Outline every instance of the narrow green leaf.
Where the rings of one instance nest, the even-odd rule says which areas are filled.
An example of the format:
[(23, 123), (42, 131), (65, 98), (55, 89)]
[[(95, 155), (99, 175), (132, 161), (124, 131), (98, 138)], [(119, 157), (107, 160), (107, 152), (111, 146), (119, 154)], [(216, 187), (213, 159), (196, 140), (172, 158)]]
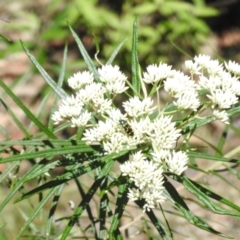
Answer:
[[(94, 224), (95, 220), (94, 215), (92, 212), (92, 209), (91, 208), (87, 203), (86, 207), (86, 211), (88, 215), (88, 217), (90, 220), (91, 227), (95, 237), (95, 239), (99, 239), (97, 234), (98, 232), (96, 228), (96, 225)], [(81, 196), (81, 199), (83, 199), (87, 196), (86, 195), (81, 184), (81, 183), (78, 178), (75, 178), (74, 180), (77, 186), (79, 192)]]
[(98, 176), (97, 179), (101, 178), (108, 175), (110, 170), (111, 170), (112, 167), (114, 163), (114, 161), (112, 158), (110, 161), (106, 163)]
[(195, 226), (213, 234), (223, 237), (231, 239), (233, 237), (229, 236), (228, 236), (217, 231), (210, 226), (201, 219), (193, 214), (189, 209), (180, 196), (172, 184), (165, 178), (165, 180), (164, 185), (178, 209), (183, 213), (187, 221)]
[(12, 164), (0, 174), (0, 183), (2, 183), (4, 179), (7, 179), (12, 171), (19, 165), (19, 162), (16, 162)]
[(23, 226), (18, 233), (17, 237), (16, 238), (17, 240), (20, 239), (20, 238), (25, 230), (26, 230), (29, 225), (40, 211), (41, 211), (43, 207), (50, 198), (58, 191), (61, 186), (55, 188), (50, 191), (49, 192), (42, 200), (36, 208), (34, 208), (34, 210), (32, 214), (29, 218), (24, 224)]
[(64, 184), (61, 185), (55, 188), (56, 190), (55, 195), (54, 193), (54, 198), (53, 198), (50, 210), (49, 215), (46, 226), (46, 240), (48, 240), (52, 239), (51, 234), (51, 230), (53, 222), (54, 214), (56, 210), (59, 199), (64, 186)]
[(85, 197), (78, 206), (75, 210), (72, 216), (69, 221), (67, 226), (64, 230), (61, 237), (61, 240), (63, 240), (67, 239), (72, 228), (74, 226), (78, 219), (89, 204), (89, 203), (97, 190), (100, 186), (103, 179), (99, 179), (95, 181), (91, 187), (88, 192), (85, 196)]
[(10, 89), (7, 85), (5, 85), (3, 81), (0, 81), (0, 85), (4, 90), (11, 98), (24, 112), (40, 129), (41, 130), (49, 137), (52, 138), (56, 138), (56, 136), (41, 122), (32, 114), (29, 110), (21, 101)]
[[(209, 116), (204, 119), (197, 119), (197, 118), (193, 120), (189, 123), (185, 125), (182, 129), (182, 134), (185, 134), (191, 131), (191, 129), (195, 129), (205, 125), (209, 123), (214, 121), (215, 120), (213, 116)], [(234, 107), (236, 108), (232, 108), (228, 110), (227, 109), (227, 113), (229, 117), (232, 117), (240, 113), (240, 107)]]
[[(186, 189), (192, 193), (212, 211), (215, 213), (223, 215), (227, 215), (236, 216), (240, 217), (240, 212), (240, 207), (220, 196), (210, 190), (191, 180), (184, 176), (182, 176), (178, 178), (182, 183), (185, 187)], [(219, 206), (210, 200), (209, 197), (210, 197), (238, 211), (239, 211), (238, 213), (227, 210)]]
[(154, 226), (155, 227), (162, 238), (164, 240), (168, 240), (166, 233), (164, 229), (164, 227), (162, 223), (160, 221), (156, 216), (152, 210), (148, 211), (146, 211), (146, 213), (149, 218), (153, 224)]
[(128, 183), (125, 183), (118, 186), (118, 192), (116, 204), (116, 208), (115, 212), (112, 217), (111, 225), (109, 231), (109, 239), (114, 239), (121, 238), (121, 234), (119, 230), (119, 226), (120, 222), (122, 216), (128, 201), (129, 200), (127, 195), (128, 191), (129, 185)]
[[(108, 211), (108, 215), (111, 216), (113, 215), (112, 211), (110, 209), (110, 202), (108, 197), (107, 194), (105, 194), (101, 197), (100, 202), (99, 219), (100, 224), (99, 229), (99, 240), (102, 240), (107, 239), (106, 221), (107, 217), (107, 213)], [(100, 192), (102, 192), (106, 190), (107, 189), (108, 179), (109, 178), (105, 178), (100, 187)]]
[[(62, 87), (64, 79), (65, 71), (66, 67), (67, 53), (68, 47), (66, 43), (64, 50), (63, 59), (61, 68), (57, 84), (62, 90)], [(58, 106), (58, 103), (59, 95), (55, 94), (52, 109), (51, 107), (51, 111), (50, 116), (52, 116), (54, 112)], [(49, 121), (48, 126), (49, 129), (53, 130), (53, 128), (54, 124), (52, 119), (50, 118), (52, 117), (50, 117)]]
[(138, 37), (137, 24), (137, 20), (136, 18), (133, 24), (133, 28), (132, 45), (132, 85), (135, 91), (135, 92), (140, 93), (140, 89), (141, 85), (139, 73), (140, 71), (138, 60)]
[(89, 70), (89, 71), (93, 73), (95, 79), (98, 80), (99, 80), (99, 75), (97, 70), (93, 62), (87, 52), (85, 48), (80, 39), (75, 32), (71, 27), (69, 24), (69, 26), (70, 30), (75, 40), (82, 55), (87, 66)]
[(9, 106), (8, 107), (6, 103), (5, 105), (5, 103), (0, 97), (0, 100), (2, 103), (4, 107), (7, 111), (11, 117), (13, 121), (14, 121), (18, 128), (19, 129), (22, 131), (25, 136), (25, 138), (30, 139), (31, 137), (27, 130), (26, 129), (23, 125), (18, 119), (15, 115), (11, 110)]
[(32, 171), (34, 171), (37, 166), (35, 165), (34, 167), (30, 169), (27, 173), (25, 173), (24, 177), (18, 180), (12, 189), (0, 205), (0, 213), (1, 211), (5, 206), (6, 205), (8, 204), (11, 199), (22, 186), (24, 182), (24, 179), (28, 177), (30, 174), (31, 176)]
[(2, 229), (6, 224), (7, 226), (7, 223), (3, 223), (0, 225), (0, 229)]
[(50, 162), (52, 163), (47, 163), (47, 161), (42, 161), (38, 163), (37, 162), (38, 168), (34, 169), (36, 170), (32, 172), (31, 175), (29, 175), (26, 179), (25, 177), (25, 182), (38, 177), (44, 175), (44, 174), (49, 172), (51, 170), (60, 165), (61, 162), (58, 160), (59, 161)]
[(7, 147), (12, 146), (18, 145), (23, 146), (46, 146), (55, 147), (59, 145), (64, 146), (80, 146), (80, 149), (83, 145), (86, 146), (85, 142), (81, 141), (81, 140), (57, 139), (32, 139), (30, 140), (21, 140), (13, 141), (15, 140), (4, 141), (0, 141), (0, 145), (9, 146)]
[[(15, 204), (16, 203), (32, 196), (43, 191), (47, 190), (47, 189), (55, 187), (77, 177), (78, 177), (88, 172), (93, 170), (95, 168), (100, 167), (98, 166), (102, 163), (98, 161), (91, 161), (90, 163), (86, 165), (80, 164), (76, 164), (67, 168), (66, 169), (66, 173), (63, 174), (57, 177), (53, 180), (46, 183), (22, 195), (23, 196), (15, 200)], [(24, 177), (24, 182), (27, 178), (29, 177)], [(96, 162), (100, 164), (97, 165)]]
[(227, 111), (228, 116), (231, 117), (232, 117), (240, 113), (240, 106), (236, 106), (238, 107), (234, 107), (228, 110)]
[(117, 55), (123, 45), (128, 39), (129, 38), (125, 38), (117, 47), (112, 54), (108, 60), (106, 64), (107, 65), (113, 64), (112, 63), (113, 61)]
[(72, 146), (61, 148), (56, 148), (38, 151), (38, 152), (29, 153), (25, 153), (17, 155), (12, 156), (1, 160), (0, 162), (2, 163), (18, 161), (31, 159), (40, 158), (51, 158), (58, 155), (70, 154), (74, 153), (78, 153), (82, 152), (84, 153), (93, 151), (92, 148), (89, 147), (85, 145), (79, 146)]
[(26, 53), (35, 66), (43, 77), (44, 79), (53, 90), (58, 95), (63, 99), (67, 97), (68, 96), (66, 92), (60, 87), (56, 84), (56, 83), (47, 73), (38, 62), (35, 58), (29, 51), (25, 45), (21, 42), (23, 48)]
[(190, 157), (198, 158), (207, 160), (211, 160), (225, 162), (231, 162), (231, 159), (219, 156), (216, 156), (205, 153), (190, 151), (186, 153), (188, 154), (187, 155)]
[[(66, 173), (62, 174), (62, 175), (57, 177), (53, 180), (46, 183), (26, 193), (21, 197), (14, 201), (18, 202), (30, 197), (47, 189), (52, 188), (68, 181), (75, 178), (87, 173), (98, 167), (101, 167), (102, 164), (110, 161), (110, 162), (114, 159), (126, 154), (126, 150), (121, 152), (117, 154), (114, 154), (102, 157), (102, 158), (94, 160), (92, 160), (87, 164), (78, 163), (71, 166), (66, 167)], [(110, 169), (110, 165), (113, 163), (111, 163), (105, 168), (103, 168), (103, 173), (100, 174), (103, 176), (107, 175), (107, 174)], [(24, 181), (29, 178), (32, 174), (33, 171), (33, 173), (37, 171), (33, 170), (32, 169), (31, 173), (24, 177)]]
[(224, 130), (220, 137), (217, 145), (216, 148), (217, 149), (215, 155), (219, 156), (224, 155), (222, 154), (223, 150), (223, 149), (227, 139), (227, 135), (229, 130), (229, 125), (226, 125)]

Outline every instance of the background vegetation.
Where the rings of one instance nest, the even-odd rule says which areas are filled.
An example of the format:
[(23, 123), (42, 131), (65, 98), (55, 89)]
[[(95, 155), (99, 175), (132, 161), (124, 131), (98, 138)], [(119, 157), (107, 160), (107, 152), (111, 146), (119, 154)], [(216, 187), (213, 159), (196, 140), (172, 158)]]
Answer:
[[(178, 67), (182, 67), (183, 60), (199, 52), (230, 59), (240, 62), (239, 47), (240, 40), (239, 31), (234, 25), (238, 20), (231, 17), (240, 15), (234, 12), (229, 18), (227, 14), (238, 9), (238, 3), (226, 4), (222, 1), (207, 1), (198, 0), (192, 1), (178, 1), (158, 0), (152, 1), (132, 0), (119, 1), (95, 0), (83, 1), (73, 0), (65, 2), (59, 0), (47, 1), (41, 0), (37, 2), (31, 1), (11, 1), (3, 0), (0, 4), (0, 33), (10, 40), (0, 38), (0, 77), (22, 100), (31, 111), (35, 112), (41, 120), (47, 122), (51, 109), (53, 98), (45, 98), (49, 92), (49, 89), (29, 60), (24, 52), (20, 43), (20, 39), (26, 44), (32, 53), (54, 79), (58, 79), (64, 46), (67, 41), (69, 49), (66, 71), (66, 78), (77, 71), (85, 69), (85, 65), (67, 26), (67, 21), (77, 33), (83, 42), (91, 57), (99, 50), (99, 60), (104, 63), (109, 57), (118, 44), (126, 38), (127, 39), (114, 63), (119, 64), (125, 73), (130, 70), (131, 54), (131, 43), (132, 23), (137, 14), (139, 21), (139, 58), (140, 64), (143, 68), (148, 64), (161, 61), (167, 62)], [(0, 225), (5, 222), (11, 223), (1, 229), (0, 239), (14, 239), (38, 200), (35, 196), (30, 202), (28, 201), (13, 205), (9, 203), (0, 218)], [(1, 105), (1, 132), (0, 139), (21, 139), (23, 135), (5, 109)], [(41, 239), (44, 225), (44, 220), (48, 216), (49, 204), (45, 205), (41, 215), (35, 219), (26, 235), (26, 239), (30, 239), (30, 235), (40, 236), (32, 239)], [(76, 186), (70, 183), (63, 196), (72, 196), (62, 200), (58, 210), (59, 217), (71, 215), (71, 210), (67, 203), (69, 199), (78, 202), (74, 193)], [(6, 95), (1, 88), (1, 97), (3, 97), (22, 124), (28, 127), (33, 134), (38, 131), (36, 127), (29, 125), (30, 121)], [(220, 136), (223, 130), (222, 125), (215, 123), (202, 131), (209, 136), (210, 142), (214, 143), (216, 138)], [(228, 221), (229, 225), (228, 233), (224, 228), (225, 233), (236, 236), (238, 234), (233, 230), (240, 227), (239, 222), (225, 217), (222, 221)], [(31, 166), (31, 162), (25, 161), (16, 170), (16, 179), (26, 173)], [(4, 181), (0, 186), (0, 202), (14, 183)], [(210, 236), (197, 232), (195, 228), (187, 226), (190, 236), (194, 236), (198, 239)], [(239, 139), (232, 134), (229, 139), (229, 143), (224, 151), (232, 148), (239, 144)], [(200, 179), (204, 182), (215, 182), (219, 193), (226, 194), (225, 188), (218, 186), (218, 179)], [(239, 190), (236, 186), (235, 191), (229, 191), (227, 197), (232, 200), (239, 196)], [(33, 182), (25, 187), (24, 192), (40, 183)], [(172, 219), (174, 224), (184, 226), (185, 222)], [(42, 99), (46, 99), (46, 106), (43, 111), (40, 106)], [(224, 177), (228, 178), (234, 185), (235, 177), (226, 174)], [(57, 169), (51, 174), (56, 175), (61, 173), (63, 169)], [(69, 137), (72, 133), (66, 131), (62, 133), (64, 137)], [(61, 227), (61, 221), (56, 221), (56, 231)], [(194, 144), (202, 146), (198, 139), (193, 139)], [(10, 165), (1, 165), (2, 173)], [(182, 234), (187, 233), (177, 226), (177, 230)], [(208, 213), (199, 213), (208, 218)], [(230, 29), (219, 29), (220, 25)], [(235, 119), (235, 126), (238, 126), (238, 119)], [(238, 199), (234, 202), (240, 204)], [(183, 190), (180, 194), (186, 194)], [(213, 222), (217, 219), (211, 218)], [(186, 239), (183, 234), (182, 239)]]

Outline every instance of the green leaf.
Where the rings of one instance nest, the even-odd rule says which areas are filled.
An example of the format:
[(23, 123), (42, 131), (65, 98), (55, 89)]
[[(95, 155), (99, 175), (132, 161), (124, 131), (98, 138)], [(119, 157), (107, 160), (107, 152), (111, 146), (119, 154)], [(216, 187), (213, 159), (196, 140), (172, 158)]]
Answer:
[(190, 151), (188, 152), (187, 153), (188, 157), (198, 158), (207, 160), (211, 160), (225, 162), (231, 162), (231, 159), (219, 156), (216, 156), (205, 153)]
[(17, 155), (12, 156), (1, 160), (1, 163), (11, 162), (39, 158), (51, 158), (55, 156), (60, 155), (76, 153), (80, 153), (80, 152), (84, 153), (91, 152), (93, 151), (91, 147), (89, 147), (84, 144), (81, 145), (65, 147), (61, 148), (60, 147), (51, 149), (43, 150), (37, 152), (29, 153), (25, 153)]
[(128, 39), (129, 38), (125, 38), (117, 47), (112, 54), (108, 60), (106, 64), (107, 65), (113, 64), (112, 63), (113, 61), (123, 45)]
[[(15, 200), (15, 204), (16, 203), (32, 196), (36, 194), (46, 190), (50, 188), (53, 188), (62, 184), (70, 180), (80, 176), (88, 172), (93, 170), (95, 168), (99, 167), (100, 161), (98, 165), (96, 164), (96, 161), (91, 161), (90, 163), (86, 165), (80, 164), (76, 164), (67, 168), (66, 169), (66, 173), (62, 174), (62, 175), (57, 177), (53, 180), (46, 183), (22, 195), (23, 196)], [(23, 179), (25, 180), (29, 177), (27, 177)]]
[(97, 190), (101, 184), (101, 183), (103, 179), (99, 179), (95, 181), (84, 198), (75, 210), (73, 214), (68, 223), (68, 224), (64, 230), (60, 239), (63, 240), (67, 239), (72, 228), (74, 226), (78, 219), (89, 204), (89, 203)]
[(59, 186), (55, 188), (50, 191), (42, 200), (36, 208), (34, 208), (34, 210), (32, 214), (29, 218), (24, 224), (22, 228), (20, 230), (16, 238), (17, 240), (20, 239), (20, 238), (25, 230), (26, 230), (29, 225), (40, 211), (44, 208), (43, 207), (52, 196), (57, 192), (58, 192), (61, 187), (62, 186)]
[(59, 161), (55, 161), (47, 164), (47, 161), (42, 161), (38, 163), (37, 164), (38, 167), (36, 168), (35, 169), (26, 179), (25, 177), (25, 182), (38, 177), (44, 175), (44, 174), (49, 172), (51, 170), (60, 165), (61, 162), (58, 160)]
[(2, 183), (4, 179), (8, 178), (8, 177), (13, 170), (19, 165), (19, 162), (16, 162), (12, 164), (0, 174), (0, 183)]
[(122, 239), (121, 232), (120, 234), (119, 227), (120, 221), (126, 206), (128, 201), (129, 200), (127, 195), (129, 186), (129, 183), (125, 183), (118, 186), (118, 192), (116, 204), (116, 209), (112, 217), (111, 221), (111, 225), (109, 231), (109, 240), (120, 239)]
[(213, 234), (223, 237), (231, 239), (231, 237), (221, 233), (215, 230), (201, 219), (193, 214), (189, 209), (176, 190), (172, 184), (165, 178), (164, 181), (165, 179), (164, 185), (166, 189), (170, 195), (172, 199), (171, 199), (179, 210), (182, 212), (185, 217), (187, 221), (195, 226)]
[(8, 204), (11, 199), (22, 186), (25, 180), (25, 178), (29, 178), (27, 177), (32, 174), (32, 170), (33, 172), (38, 166), (36, 165), (26, 173), (25, 174), (23, 177), (24, 178), (19, 179), (14, 186), (7, 196), (5, 198), (1, 204), (0, 205), (0, 213), (1, 211), (5, 206), (6, 205)]
[(42, 131), (49, 137), (52, 138), (56, 138), (56, 136), (37, 118), (32, 114), (29, 110), (22, 102), (10, 89), (7, 85), (5, 85), (3, 81), (0, 81), (0, 85), (4, 90), (18, 106), (22, 109), (29, 119), (35, 123), (40, 129)]
[(46, 240), (50, 240), (52, 239), (51, 235), (51, 231), (52, 225), (54, 222), (53, 217), (54, 219), (54, 214), (56, 210), (59, 199), (64, 186), (64, 184), (61, 185), (55, 188), (56, 191), (55, 191), (51, 206), (49, 213), (49, 216), (47, 221), (46, 230)]
[(140, 87), (141, 85), (139, 73), (140, 70), (138, 60), (138, 49), (137, 51), (138, 45), (138, 40), (137, 23), (137, 19), (135, 19), (133, 26), (132, 46), (132, 85), (134, 89), (134, 93), (135, 91), (138, 95), (140, 92)]
[(160, 221), (156, 216), (152, 210), (148, 211), (146, 211), (146, 213), (149, 218), (153, 224), (154, 226), (155, 227), (162, 238), (163, 240), (167, 240), (168, 239), (163, 225)]
[(22, 131), (25, 136), (25, 138), (30, 139), (31, 137), (30, 135), (23, 125), (18, 119), (15, 115), (11, 110), (9, 106), (0, 98), (0, 100), (2, 103), (2, 104), (7, 111), (11, 117), (13, 121), (14, 121), (18, 128), (18, 129)]
[[(199, 200), (205, 204), (205, 206), (213, 212), (218, 214), (225, 215), (237, 216), (240, 217), (240, 212), (240, 207), (220, 196), (210, 190), (191, 180), (184, 176), (177, 177), (183, 185), (184, 185), (187, 190), (196, 196)], [(238, 213), (227, 210), (219, 206), (210, 200), (209, 197), (226, 205), (238, 211), (239, 211)]]
[[(66, 66), (67, 55), (67, 51), (68, 49), (66, 44), (64, 50), (64, 51), (62, 64), (61, 69), (58, 80), (57, 85), (60, 87), (58, 88), (62, 88), (63, 83), (64, 79), (65, 72)], [(51, 110), (50, 116), (52, 116), (54, 112), (58, 107), (58, 105), (59, 95), (55, 94), (53, 104)], [(48, 125), (49, 129), (53, 130), (54, 123), (52, 119), (50, 117)]]
[[(105, 195), (101, 196), (100, 202), (99, 219), (100, 226), (99, 227), (99, 240), (102, 240), (107, 239), (108, 234), (107, 233), (106, 226), (107, 212), (109, 216), (112, 216), (113, 214), (110, 207), (110, 201), (107, 195), (108, 194), (103, 194)], [(107, 188), (108, 180), (108, 178), (105, 178), (100, 187), (100, 192), (104, 192)]]
[(26, 53), (35, 66), (43, 77), (44, 79), (53, 90), (54, 91), (55, 91), (57, 95), (63, 99), (67, 97), (68, 96), (65, 91), (56, 84), (56, 83), (47, 73), (38, 62), (35, 58), (29, 51), (25, 45), (21, 42), (23, 48)]
[[(86, 211), (91, 222), (92, 231), (93, 231), (95, 238), (95, 239), (99, 239), (97, 233), (98, 232), (96, 228), (96, 225), (94, 224), (95, 220), (94, 213), (93, 215), (92, 210), (91, 208), (87, 203), (86, 207)], [(86, 197), (86, 193), (85, 195), (83, 188), (79, 179), (77, 178), (74, 179), (74, 180), (77, 186), (79, 192), (81, 196), (81, 199), (84, 199)]]
[[(62, 175), (57, 177), (53, 180), (46, 183), (26, 193), (21, 197), (14, 201), (18, 202), (30, 197), (47, 189), (52, 188), (82, 175), (95, 169), (102, 166), (102, 164), (105, 164), (102, 171), (99, 175), (105, 177), (109, 172), (114, 161), (113, 160), (122, 156), (126, 154), (126, 151), (122, 151), (121, 153), (109, 155), (95, 160), (91, 160), (88, 164), (80, 163), (72, 165), (66, 167), (66, 173), (62, 174)], [(35, 169), (30, 171), (32, 172), (23, 178), (24, 183), (27, 179), (31, 178), (31, 176), (35, 174), (36, 175), (41, 167), (35, 165)]]
[(84, 144), (86, 146), (85, 142), (79, 140), (63, 139), (65, 140), (59, 139), (32, 139), (30, 140), (21, 140), (13, 141), (15, 140), (5, 141), (0, 141), (0, 146), (2, 145), (10, 147), (11, 146), (17, 145), (24, 146), (46, 146), (55, 147), (60, 145), (65, 147), (68, 146), (78, 146), (83, 147)]
[(70, 30), (76, 42), (81, 53), (88, 68), (91, 73), (93, 73), (95, 79), (98, 80), (99, 80), (99, 75), (97, 70), (93, 62), (87, 52), (85, 48), (80, 39), (71, 27), (69, 24), (69, 26)]
[[(155, 216), (154, 212), (150, 209), (150, 211), (146, 211), (145, 214), (147, 215), (162, 238), (162, 239), (166, 240), (168, 239), (166, 233), (164, 229), (165, 228), (159, 219)], [(139, 207), (143, 209), (143, 207), (145, 203), (145, 201), (143, 200), (137, 200), (136, 203)]]

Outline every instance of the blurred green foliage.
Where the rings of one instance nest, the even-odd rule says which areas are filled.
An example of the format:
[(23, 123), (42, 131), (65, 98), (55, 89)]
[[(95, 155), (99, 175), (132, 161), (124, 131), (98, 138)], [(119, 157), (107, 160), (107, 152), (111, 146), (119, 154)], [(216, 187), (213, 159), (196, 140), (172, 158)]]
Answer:
[[(25, 43), (28, 42), (28, 46), (43, 65), (47, 56), (48, 62), (52, 61), (51, 71), (57, 71), (58, 58), (54, 54), (56, 51), (63, 50), (63, 46), (67, 41), (70, 46), (70, 51), (73, 50), (73, 56), (71, 59), (76, 64), (71, 64), (70, 70), (75, 70), (80, 68), (83, 63), (79, 56), (74, 56), (75, 52), (76, 46), (69, 32), (67, 25), (68, 22), (82, 39), (85, 46), (92, 58), (96, 52), (96, 46), (98, 41), (100, 48), (99, 59), (104, 63), (119, 43), (127, 37), (131, 38), (132, 24), (135, 17), (138, 16), (139, 21), (139, 59), (142, 66), (155, 62), (164, 61), (173, 64), (179, 63), (180, 52), (173, 46), (172, 41), (180, 48), (191, 54), (195, 54), (199, 46), (206, 41), (206, 36), (211, 32), (204, 19), (207, 17), (212, 17), (218, 14), (217, 10), (206, 6), (205, 1), (201, 0), (184, 1), (178, 0), (152, 0), (148, 1), (138, 0), (120, 0), (116, 1), (104, 0), (72, 0), (65, 2), (58, 0), (54, 0), (40, 5), (30, 1), (26, 1), (20, 11), (11, 12), (12, 18), (11, 22), (5, 26), (8, 31), (4, 32), (7, 37), (9, 31), (16, 31), (21, 36), (28, 34), (31, 36), (22, 38)], [(131, 42), (130, 38), (124, 45), (121, 51), (125, 54), (120, 55), (116, 63), (120, 64), (124, 69), (124, 64), (128, 66), (131, 60), (130, 56)], [(2, 58), (6, 52), (16, 51), (22, 48), (17, 40), (10, 44), (5, 50), (0, 53)], [(55, 67), (53, 63), (57, 63)]]

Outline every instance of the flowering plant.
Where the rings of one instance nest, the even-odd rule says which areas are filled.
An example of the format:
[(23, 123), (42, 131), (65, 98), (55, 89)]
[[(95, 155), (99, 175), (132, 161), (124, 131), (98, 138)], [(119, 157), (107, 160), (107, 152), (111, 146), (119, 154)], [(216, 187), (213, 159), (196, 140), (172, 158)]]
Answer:
[[(85, 209), (91, 212), (88, 205), (96, 192), (100, 188), (100, 206), (99, 214), (100, 228), (99, 233), (93, 225), (95, 237), (99, 239), (121, 239), (120, 226), (119, 225), (128, 201), (134, 201), (143, 209), (143, 213), (147, 215), (163, 239), (167, 239), (168, 234), (173, 238), (173, 233), (166, 219), (164, 224), (157, 220), (154, 210), (161, 209), (165, 202), (171, 202), (189, 222), (202, 229), (222, 237), (229, 237), (212, 228), (204, 221), (191, 212), (174, 185), (173, 181), (180, 183), (200, 201), (208, 209), (215, 213), (236, 216), (240, 216), (240, 207), (222, 197), (185, 175), (185, 171), (189, 168), (199, 172), (208, 172), (198, 167), (192, 159), (201, 158), (227, 163), (236, 162), (234, 159), (200, 153), (188, 147), (190, 139), (196, 129), (215, 120), (219, 120), (228, 125), (230, 121), (230, 117), (236, 115), (240, 110), (237, 105), (240, 94), (240, 65), (232, 61), (221, 63), (217, 60), (212, 60), (209, 56), (201, 55), (185, 62), (186, 73), (174, 70), (170, 66), (164, 63), (150, 65), (141, 73), (137, 55), (137, 30), (135, 21), (133, 30), (132, 53), (132, 78), (130, 79), (121, 71), (119, 66), (112, 65), (113, 60), (124, 41), (119, 46), (106, 64), (99, 63), (98, 67), (92, 62), (80, 40), (71, 28), (72, 33), (87, 64), (88, 70), (76, 73), (68, 79), (68, 85), (74, 91), (69, 96), (61, 87), (62, 75), (58, 84), (51, 79), (24, 46), (27, 53), (46, 80), (61, 99), (61, 104), (53, 112), (51, 118), (54, 124), (59, 126), (53, 131), (42, 125), (34, 116), (30, 115), (32, 119), (44, 132), (49, 139), (45, 149), (32, 153), (33, 148), (19, 155), (6, 158), (1, 162), (7, 162), (36, 157), (44, 157), (44, 166), (37, 164), (23, 177), (15, 187), (16, 191), (25, 182), (43, 175), (55, 167), (66, 166), (65, 173), (24, 194), (16, 202), (24, 199), (49, 188), (52, 189), (40, 204), (44, 204), (50, 197), (60, 192), (64, 184), (71, 179), (75, 180), (81, 192), (81, 184), (78, 178), (87, 173), (94, 172), (94, 182), (86, 194), (82, 192), (82, 200), (77, 207), (61, 235), (61, 239), (66, 239), (74, 225)], [(54, 133), (68, 126), (77, 128), (77, 134), (68, 140), (59, 140)], [(115, 186), (118, 190), (115, 210), (112, 209), (108, 193), (113, 191)], [(39, 207), (21, 229), (20, 236), (40, 209)], [(125, 94), (125, 99), (116, 104), (115, 98), (120, 94)], [(160, 101), (163, 93), (168, 95), (169, 104)], [(51, 162), (45, 162), (60, 154), (62, 159)], [(234, 210), (228, 210), (212, 200), (221, 202)], [(0, 208), (4, 207), (6, 203), (14, 194), (10, 194)], [(110, 172), (114, 166), (118, 175)], [(110, 219), (109, 228), (106, 223), (106, 218)], [(89, 218), (94, 223), (94, 219), (89, 212)], [(24, 141), (25, 146), (31, 143)], [(5, 85), (1, 84), (5, 89), (9, 91)], [(50, 234), (50, 226), (46, 234)], [(161, 211), (165, 219), (164, 210)]]

